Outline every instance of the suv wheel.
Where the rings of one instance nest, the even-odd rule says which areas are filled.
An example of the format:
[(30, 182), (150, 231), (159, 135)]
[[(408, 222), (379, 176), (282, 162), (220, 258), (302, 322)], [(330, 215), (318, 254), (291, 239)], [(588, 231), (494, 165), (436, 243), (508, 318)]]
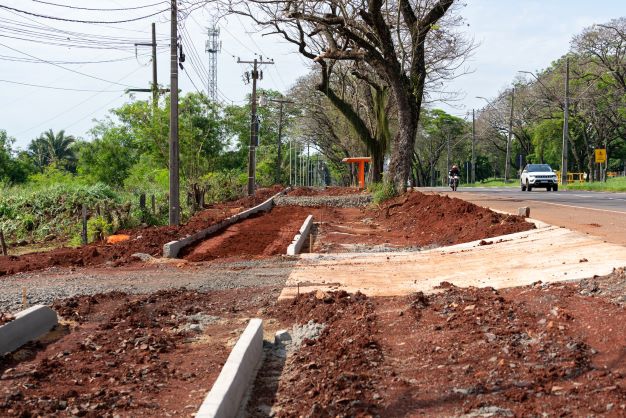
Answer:
[(526, 191), (526, 186), (522, 183), (520, 183), (521, 187), (521, 191), (523, 192)]
[(526, 184), (526, 188), (528, 192), (532, 191), (532, 187), (529, 183), (527, 179)]
[(552, 187), (552, 191), (556, 192), (557, 190), (558, 192), (558, 185), (556, 184), (555, 183)]

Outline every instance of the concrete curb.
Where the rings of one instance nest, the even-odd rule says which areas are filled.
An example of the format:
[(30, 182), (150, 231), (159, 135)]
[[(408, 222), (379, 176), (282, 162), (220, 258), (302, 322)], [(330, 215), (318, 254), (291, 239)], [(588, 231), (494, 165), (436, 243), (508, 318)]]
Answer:
[(298, 234), (296, 234), (292, 242), (287, 249), (287, 255), (295, 255), (299, 253), (301, 249), (304, 244), (313, 224), (313, 215), (308, 215), (303, 224), (300, 228)]
[(51, 330), (58, 322), (57, 314), (49, 307), (42, 305), (37, 305), (19, 312), (14, 320), (0, 327), (0, 355), (4, 355), (17, 349), (26, 343), (37, 338)]
[(244, 396), (255, 375), (257, 367), (261, 361), (263, 354), (263, 327), (261, 319), (252, 318), (234, 347), (229, 356), (212, 388), (204, 400), (200, 408), (195, 415), (196, 418), (233, 418), (237, 416)]
[(235, 223), (261, 211), (269, 211), (273, 206), (275, 198), (290, 190), (288, 188), (271, 197), (262, 203), (254, 207), (229, 217), (218, 223), (180, 240), (174, 241), (164, 244), (163, 249), (163, 258), (177, 258), (180, 251), (185, 248), (199, 241), (204, 239), (208, 236), (225, 228)]

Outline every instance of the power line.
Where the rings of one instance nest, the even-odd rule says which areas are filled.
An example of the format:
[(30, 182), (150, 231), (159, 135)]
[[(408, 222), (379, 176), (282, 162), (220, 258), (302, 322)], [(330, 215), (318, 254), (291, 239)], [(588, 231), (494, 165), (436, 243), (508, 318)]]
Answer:
[(148, 18), (162, 13), (170, 9), (164, 9), (154, 13), (140, 17), (122, 20), (108, 21), (97, 21), (85, 20), (71, 19), (52, 16), (35, 13), (11, 7), (4, 5), (0, 5), (0, 8), (28, 15), (47, 19), (54, 20), (77, 23), (105, 24), (122, 23), (132, 22)]
[[(73, 106), (48, 119), (42, 122), (37, 125), (32, 126), (16, 134), (16, 135), (20, 135), (30, 131), (52, 121), (79, 107), (85, 103), (102, 93), (98, 92), (88, 97), (84, 100)], [(140, 66), (118, 80), (118, 82), (108, 82), (111, 84), (119, 84), (119, 82), (129, 77), (145, 67), (144, 66)]]
[(120, 85), (126, 87), (133, 87), (128, 85), (110, 81), (99, 77), (94, 76), (75, 70), (65, 67), (37, 57), (8, 46), (0, 42), (0, 46), (4, 46), (4, 47), (19, 53), (30, 57), (50, 64), (54, 66), (65, 70), (71, 72), (90, 78), (106, 82), (111, 84), (115, 84)]
[[(50, 63), (58, 64), (73, 65), (95, 64), (106, 63), (121, 62), (134, 60), (139, 57), (151, 56), (148, 52), (143, 54), (140, 54), (122, 58), (104, 60), (82, 61), (50, 61)], [(43, 62), (39, 60), (32, 59), (0, 54), (0, 61), (5, 61), (26, 63), (43, 64), (48, 64), (48, 62)]]
[(20, 82), (1, 79), (0, 78), (0, 82), (26, 86), (50, 89), (67, 91), (86, 92), (93, 92), (104, 93), (113, 92), (117, 93), (121, 90), (101, 90), (79, 89), (72, 88), (56, 87), (43, 85)]
[(139, 6), (124, 8), (90, 8), (74, 6), (61, 4), (39, 0), (31, 0), (34, 2), (53, 6), (66, 8), (79, 10), (96, 11), (122, 11), (142, 9), (152, 7), (154, 7), (167, 2), (163, 1), (156, 3), (147, 5)]

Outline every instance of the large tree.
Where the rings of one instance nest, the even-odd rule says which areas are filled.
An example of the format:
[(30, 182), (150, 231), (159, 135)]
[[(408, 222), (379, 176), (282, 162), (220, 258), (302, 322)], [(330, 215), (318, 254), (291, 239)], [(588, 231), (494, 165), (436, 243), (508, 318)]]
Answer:
[(281, 35), (289, 41), (297, 45), (299, 52), (324, 66), (335, 60), (362, 62), (365, 67), (365, 76), (370, 70), (389, 87), (397, 111), (398, 131), (392, 145), (392, 155), (390, 165), (390, 180), (397, 190), (405, 190), (413, 155), (414, 145), (426, 83), (430, 69), (427, 65), (428, 52), (440, 53), (446, 49), (454, 49), (458, 47), (456, 32), (443, 30), (440, 21), (446, 14), (455, 0), (426, 0), (422, 1), (400, 0), (321, 0), (317, 1), (229, 0), (231, 11), (249, 16), (261, 26)]

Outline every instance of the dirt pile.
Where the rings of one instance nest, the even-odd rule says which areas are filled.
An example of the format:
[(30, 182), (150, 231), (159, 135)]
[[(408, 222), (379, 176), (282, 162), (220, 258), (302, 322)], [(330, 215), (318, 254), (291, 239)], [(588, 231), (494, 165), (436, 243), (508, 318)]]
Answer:
[(376, 366), (382, 361), (381, 351), (377, 343), (371, 338), (375, 321), (372, 303), (362, 294), (349, 295), (345, 291), (325, 294), (313, 293), (301, 295), (291, 303), (283, 303), (269, 310), (272, 315), (287, 321), (304, 324), (310, 320), (327, 325), (316, 340), (305, 339), (297, 352), (287, 360), (281, 379), (281, 383), (276, 394), (269, 393), (256, 384), (249, 410), (250, 416), (267, 416), (259, 412), (255, 405), (272, 405), (277, 417), (310, 416), (361, 416), (372, 408), (376, 398), (373, 388), (378, 378)]
[(626, 311), (603, 297), (582, 296), (580, 285), (572, 283), (547, 285), (539, 282), (532, 286), (497, 291), (491, 288), (457, 288), (444, 282), (438, 294), (431, 295), (415, 294), (408, 297), (371, 298), (343, 293), (311, 293), (280, 303), (270, 310), (276, 317), (301, 323), (313, 320), (327, 325), (318, 340), (307, 342), (285, 364), (276, 391), (264, 391), (263, 385), (257, 386), (248, 411), (259, 417), (259, 405), (271, 405), (277, 416), (467, 416), (624, 416), (626, 409), (626, 366), (623, 361), (623, 341), (626, 336)]
[(370, 211), (371, 216), (382, 227), (393, 231), (400, 236), (404, 236), (414, 245), (421, 246), (433, 244), (442, 245), (448, 245), (466, 242), (533, 229), (534, 225), (525, 221), (523, 217), (497, 213), (490, 210), (462, 200), (445, 196), (425, 194), (418, 192), (409, 192), (384, 202), (380, 207)]
[(56, 331), (49, 341), (30, 346), (0, 360), (0, 416), (49, 416), (57, 414), (63, 416), (188, 416), (197, 409), (216, 378), (234, 343), (247, 324), (247, 319), (261, 308), (274, 303), (277, 292), (267, 288), (254, 288), (204, 294), (182, 290), (156, 292), (149, 295), (131, 296), (120, 293), (71, 298), (54, 304), (54, 308), (71, 323)]
[(168, 226), (140, 228), (119, 231), (118, 234), (125, 234), (130, 236), (130, 240), (109, 246), (104, 242), (97, 242), (78, 248), (61, 248), (46, 252), (29, 254), (18, 256), (0, 257), (0, 276), (20, 272), (38, 270), (56, 266), (89, 266), (107, 263), (113, 267), (133, 261), (131, 255), (135, 253), (144, 253), (159, 257), (162, 253), (163, 245), (170, 241), (182, 238), (214, 224), (236, 213), (245, 208), (255, 206), (280, 191), (280, 187), (276, 186), (272, 188), (258, 190), (254, 197), (246, 197), (238, 200), (210, 206), (206, 209), (194, 215), (186, 224), (179, 227), (172, 227)]
[(622, 268), (617, 268), (609, 275), (601, 277), (595, 276), (592, 278), (582, 280), (579, 284), (580, 289), (580, 294), (585, 295), (603, 296), (623, 306), (626, 304), (626, 267), (620, 267)]

